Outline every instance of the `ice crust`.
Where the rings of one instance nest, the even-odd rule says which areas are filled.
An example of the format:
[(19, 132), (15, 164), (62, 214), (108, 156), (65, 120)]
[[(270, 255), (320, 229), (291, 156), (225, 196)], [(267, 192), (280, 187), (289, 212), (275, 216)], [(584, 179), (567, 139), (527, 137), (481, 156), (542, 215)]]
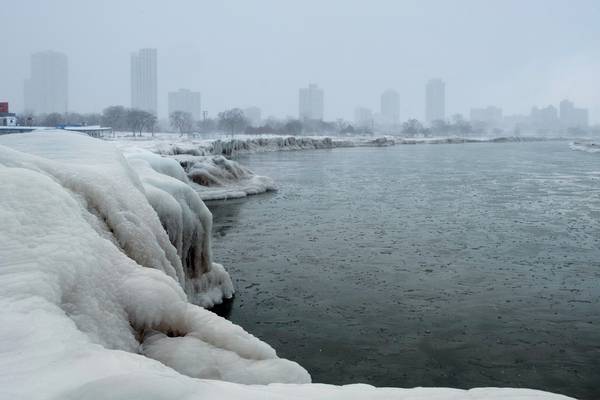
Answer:
[(124, 158), (114, 145), (76, 133), (56, 132), (33, 133), (0, 136), (0, 399), (335, 399), (472, 400), (563, 399), (567, 397), (532, 390), (481, 388), (468, 391), (448, 388), (378, 389), (365, 385), (335, 386), (310, 383), (310, 375), (296, 363), (278, 358), (274, 349), (232, 323), (188, 301), (211, 302), (233, 290), (228, 275), (220, 264), (213, 263), (210, 251), (210, 214), (194, 190), (187, 185), (187, 176), (178, 162), (145, 152)]

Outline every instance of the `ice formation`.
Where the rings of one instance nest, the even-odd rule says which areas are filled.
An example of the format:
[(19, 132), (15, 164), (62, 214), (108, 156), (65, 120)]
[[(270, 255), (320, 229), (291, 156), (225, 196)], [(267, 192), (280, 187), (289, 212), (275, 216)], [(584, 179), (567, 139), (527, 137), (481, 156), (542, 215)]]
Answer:
[[(310, 375), (296, 363), (278, 358), (273, 349), (236, 325), (188, 301), (185, 290), (211, 287), (226, 295), (226, 272), (211, 261), (208, 237), (210, 215), (194, 191), (185, 188), (187, 177), (177, 162), (146, 153), (126, 159), (111, 144), (73, 133), (48, 132), (0, 136), (0, 399), (291, 399), (488, 399), (563, 399), (567, 397), (532, 390), (487, 388), (466, 390), (440, 388), (378, 389), (365, 385), (334, 386), (310, 384)], [(202, 276), (213, 273), (213, 277), (198, 283)], [(198, 274), (188, 283), (186, 274)], [(243, 385), (279, 382), (267, 385)]]
[(179, 162), (186, 172), (189, 179), (193, 182), (192, 187), (199, 193), (200, 197), (204, 200), (238, 198), (270, 191), (276, 190), (276, 186), (271, 178), (255, 174), (235, 161), (229, 160), (223, 156), (205, 156), (177, 155), (172, 157)]
[(571, 142), (569, 147), (573, 150), (583, 151), (591, 153), (595, 153), (600, 152), (600, 144), (592, 141), (587, 141), (583, 142)]
[(137, 138), (120, 135), (116, 140), (119, 146), (126, 151), (131, 148), (142, 149), (168, 156), (179, 155), (188, 155), (197, 156), (249, 154), (264, 152), (327, 149), (350, 147), (374, 147), (409, 144), (449, 144), (472, 143), (496, 143), (551, 140), (543, 137), (522, 136), (488, 137), (437, 137), (363, 136), (290, 136), (268, 135), (239, 135), (232, 139), (224, 136), (218, 136), (211, 139), (199, 139), (187, 137), (182, 137), (172, 134), (158, 134), (151, 138)]
[(257, 175), (230, 158), (235, 155), (265, 152), (328, 149), (348, 147), (379, 147), (408, 144), (441, 144), (515, 142), (522, 141), (543, 140), (542, 138), (528, 137), (465, 138), (463, 137), (405, 138), (393, 136), (361, 136), (343, 137), (256, 135), (246, 135), (231, 137), (218, 136), (212, 139), (197, 139), (193, 137), (184, 137), (172, 134), (158, 134), (150, 138), (119, 136), (116, 141), (118, 145), (127, 155), (144, 151), (150, 152), (178, 160), (188, 174), (188, 178), (193, 182), (192, 186), (200, 195), (203, 200), (229, 199), (276, 190), (276, 184), (268, 177)]
[[(277, 358), (274, 350), (239, 327), (198, 306), (188, 303), (188, 297), (206, 306), (232, 295), (231, 280), (221, 265), (212, 263), (210, 249), (211, 215), (194, 190), (173, 176), (185, 176), (166, 160), (160, 160), (168, 175), (157, 172), (143, 157), (133, 160), (135, 171), (111, 144), (78, 134), (61, 132), (6, 135), (0, 141), (2, 237), (2, 294), (4, 327), (4, 344), (14, 335), (31, 335), (33, 343), (44, 340), (34, 338), (46, 331), (55, 340), (47, 349), (52, 353), (70, 350), (69, 337), (78, 337), (110, 349), (138, 352), (164, 359), (166, 350), (184, 349), (196, 369), (192, 370), (183, 362), (164, 361), (182, 372), (194, 371), (196, 377), (238, 380), (246, 383), (254, 377), (257, 382), (310, 382), (309, 374), (295, 363)], [(49, 312), (47, 327), (36, 332), (9, 319), (22, 317), (23, 312), (31, 317)], [(170, 340), (161, 339), (159, 335), (168, 335)], [(52, 330), (60, 328), (65, 335)], [(216, 358), (227, 362), (214, 363)], [(210, 366), (199, 370), (198, 365)]]

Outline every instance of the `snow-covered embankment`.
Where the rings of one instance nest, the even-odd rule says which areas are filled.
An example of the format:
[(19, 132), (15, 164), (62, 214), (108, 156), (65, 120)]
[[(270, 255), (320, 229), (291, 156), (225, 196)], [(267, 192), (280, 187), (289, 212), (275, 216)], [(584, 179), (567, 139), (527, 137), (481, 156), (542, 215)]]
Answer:
[(209, 247), (211, 216), (177, 161), (142, 153), (127, 159), (111, 144), (70, 132), (46, 132), (3, 136), (0, 140), (0, 371), (0, 398), (21, 399), (287, 399), (292, 398), (315, 399), (559, 399), (565, 397), (527, 390), (501, 389), (378, 389), (368, 386), (292, 385), (246, 386), (238, 383), (310, 383), (309, 374), (296, 363), (278, 358), (272, 348), (237, 326), (190, 302), (209, 305), (232, 294), (231, 280), (223, 268), (213, 262)]

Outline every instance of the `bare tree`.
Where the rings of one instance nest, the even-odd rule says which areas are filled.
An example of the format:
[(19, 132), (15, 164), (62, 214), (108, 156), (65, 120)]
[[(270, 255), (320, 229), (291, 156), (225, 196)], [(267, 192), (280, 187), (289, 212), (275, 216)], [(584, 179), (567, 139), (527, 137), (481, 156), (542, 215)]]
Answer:
[(143, 128), (147, 131), (151, 132), (152, 136), (154, 136), (154, 133), (156, 129), (158, 119), (155, 115), (149, 112), (144, 111), (143, 126)]
[(200, 132), (204, 133), (208, 133), (215, 130), (217, 124), (215, 120), (210, 118), (208, 118), (201, 120), (197, 121), (197, 127)]
[(188, 133), (188, 135), (192, 131), (194, 124), (193, 118), (191, 114), (192, 113), (180, 111), (174, 111), (169, 115), (170, 124), (173, 128), (178, 130), (181, 134)]
[(424, 127), (421, 122), (415, 119), (409, 119), (409, 120), (403, 123), (402, 126), (402, 132), (403, 134), (407, 134), (413, 136), (419, 134), (425, 134), (426, 132), (425, 128)]
[(39, 124), (39, 118), (33, 113), (29, 111), (25, 111), (25, 112), (19, 115), (18, 116), (18, 121), (19, 125), (28, 126), (34, 126)]
[(102, 115), (102, 124), (111, 127), (115, 130), (124, 130), (128, 128), (128, 111), (125, 107), (121, 106), (111, 106), (104, 109)]
[(233, 109), (224, 111), (218, 114), (219, 122), (219, 127), (229, 132), (233, 138), (235, 133), (243, 131), (248, 124), (247, 119), (246, 119), (242, 110), (238, 108)]
[(56, 127), (63, 124), (64, 122), (64, 117), (62, 114), (56, 113), (51, 113), (44, 116), (43, 116), (42, 120), (42, 124), (45, 126), (52, 127)]
[(152, 113), (145, 111), (137, 109), (128, 109), (126, 115), (126, 119), (128, 128), (134, 135), (138, 132), (141, 137), (144, 129), (152, 131), (152, 134), (155, 127), (157, 119)]

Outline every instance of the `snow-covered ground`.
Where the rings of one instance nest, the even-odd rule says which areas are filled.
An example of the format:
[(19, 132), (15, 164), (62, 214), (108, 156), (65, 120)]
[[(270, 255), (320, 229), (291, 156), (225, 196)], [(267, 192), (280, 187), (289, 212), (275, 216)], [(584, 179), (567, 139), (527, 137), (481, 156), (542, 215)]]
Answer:
[(310, 375), (295, 362), (278, 358), (274, 349), (230, 322), (197, 305), (209, 305), (233, 294), (231, 280), (223, 267), (213, 262), (210, 247), (211, 216), (178, 161), (146, 152), (130, 152), (127, 158), (113, 144), (75, 133), (55, 131), (0, 136), (0, 399), (406, 399), (563, 399), (567, 397), (532, 390), (483, 388), (467, 390), (440, 388), (395, 389), (356, 385), (340, 387), (310, 383)]

